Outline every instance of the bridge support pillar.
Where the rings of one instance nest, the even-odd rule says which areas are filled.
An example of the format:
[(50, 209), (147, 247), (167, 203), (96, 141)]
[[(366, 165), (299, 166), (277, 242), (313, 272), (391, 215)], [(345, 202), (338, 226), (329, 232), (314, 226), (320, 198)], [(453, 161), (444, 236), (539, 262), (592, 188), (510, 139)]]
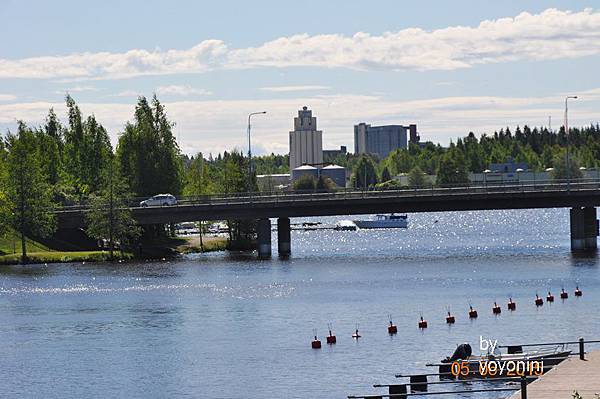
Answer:
[(278, 230), (278, 252), (280, 257), (285, 258), (289, 257), (291, 253), (291, 238), (290, 219), (287, 217), (278, 218), (277, 224)]
[(574, 252), (589, 251), (596, 251), (597, 247), (598, 225), (596, 207), (586, 207), (584, 208), (571, 208), (570, 213), (571, 250)]
[(259, 255), (259, 259), (267, 259), (271, 257), (271, 225), (270, 221), (267, 217), (266, 219), (259, 219), (257, 225), (258, 257)]

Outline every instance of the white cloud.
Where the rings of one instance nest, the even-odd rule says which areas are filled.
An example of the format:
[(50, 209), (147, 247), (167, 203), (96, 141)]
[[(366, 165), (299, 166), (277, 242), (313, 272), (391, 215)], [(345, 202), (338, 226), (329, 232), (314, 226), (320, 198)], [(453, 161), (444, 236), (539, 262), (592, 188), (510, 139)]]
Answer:
[(331, 88), (327, 86), (315, 85), (298, 85), (296, 86), (278, 86), (264, 87), (260, 88), (260, 90), (272, 92), (290, 92), (311, 91), (315, 91), (328, 90)]
[(55, 91), (55, 94), (58, 94), (63, 95), (67, 93), (71, 93), (90, 92), (95, 92), (100, 90), (96, 87), (92, 86), (76, 86), (68, 88), (67, 88), (60, 90)]
[[(252, 137), (257, 150), (262, 149), (267, 152), (284, 153), (288, 151), (288, 134), (298, 110), (306, 104), (318, 119), (318, 128), (323, 130), (324, 148), (335, 148), (344, 144), (353, 149), (353, 125), (362, 122), (374, 124), (400, 124), (417, 123), (422, 139), (446, 144), (452, 139), (466, 135), (470, 130), (478, 134), (489, 133), (504, 127), (528, 124), (532, 126), (545, 125), (550, 114), (557, 128), (562, 118), (564, 104), (561, 95), (542, 97), (501, 97), (485, 96), (449, 97), (410, 101), (385, 99), (379, 96), (349, 95), (326, 95), (279, 99), (219, 100), (203, 100), (164, 102), (169, 118), (176, 123), (174, 132), (184, 152), (192, 154), (199, 151), (216, 153), (233, 148), (246, 149), (246, 132), (247, 114), (258, 109), (267, 110), (269, 114), (253, 119)], [(66, 110), (63, 103), (36, 102), (32, 103), (0, 104), (0, 129), (9, 127), (14, 130), (16, 120), (21, 119), (33, 125), (42, 124), (49, 108), (54, 107), (58, 115), (66, 120)], [(84, 114), (93, 114), (109, 131), (114, 143), (127, 120), (132, 120), (135, 107), (133, 103), (125, 104), (79, 103)], [(586, 125), (600, 121), (600, 97), (585, 95), (571, 105), (569, 117), (572, 126)], [(591, 89), (587, 93), (599, 93), (600, 89)]]
[(141, 96), (143, 95), (141, 91), (129, 90), (125, 90), (112, 95), (114, 97), (136, 97)]
[(96, 87), (92, 86), (76, 86), (65, 90), (68, 92), (81, 92), (92, 91), (96, 91), (100, 90)]
[(11, 101), (17, 100), (15, 99), (18, 98), (14, 95), (10, 94), (1, 94), (0, 92), (0, 102)]
[(311, 35), (302, 34), (278, 38), (255, 47), (231, 49), (221, 40), (206, 40), (189, 49), (160, 51), (156, 50), (133, 49), (123, 53), (79, 53), (61, 56), (46, 56), (21, 59), (0, 59), (0, 78), (118, 79), (139, 76), (190, 73), (200, 73), (218, 69), (237, 69), (263, 67), (276, 67), (280, 68), (302, 66), (367, 70), (449, 70), (471, 67), (475, 65), (523, 60), (542, 60), (572, 58), (600, 54), (600, 12), (589, 9), (577, 12), (548, 9), (538, 14), (522, 13), (514, 17), (482, 21), (477, 27), (455, 26), (429, 31), (418, 28), (411, 28), (375, 35), (359, 32), (351, 36), (336, 34)]
[(198, 95), (203, 96), (208, 96), (214, 94), (210, 91), (205, 89), (200, 89), (194, 88), (190, 86), (185, 85), (171, 85), (167, 86), (161, 86), (156, 89), (156, 93), (160, 95), (186, 96)]

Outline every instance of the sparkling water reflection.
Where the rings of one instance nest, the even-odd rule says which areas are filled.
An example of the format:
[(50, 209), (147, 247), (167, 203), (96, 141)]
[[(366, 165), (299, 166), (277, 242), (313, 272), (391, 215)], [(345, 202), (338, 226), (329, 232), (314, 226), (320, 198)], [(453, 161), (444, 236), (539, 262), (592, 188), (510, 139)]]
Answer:
[[(567, 210), (410, 214), (410, 229), (345, 232), (328, 231), (292, 232), (293, 257), (288, 261), (257, 261), (253, 255), (196, 255), (178, 261), (120, 265), (102, 264), (38, 265), (0, 268), (0, 338), (3, 350), (0, 366), (2, 396), (62, 398), (67, 397), (203, 397), (212, 398), (257, 397), (344, 397), (349, 394), (373, 392), (372, 384), (394, 382), (394, 373), (424, 371), (426, 362), (435, 362), (449, 354), (459, 342), (478, 343), (479, 334), (506, 343), (600, 337), (600, 320), (596, 317), (599, 300), (600, 275), (596, 258), (573, 258), (569, 252)], [(571, 292), (579, 282), (585, 295), (537, 308), (532, 304), (536, 292), (543, 296), (549, 288), (557, 294), (563, 286)], [(330, 321), (339, 341), (318, 351), (309, 348), (313, 327), (323, 339)], [(399, 333), (391, 338), (387, 333), (388, 314), (392, 314)], [(479, 310), (480, 318), (471, 322), (466, 316), (469, 302)], [(447, 326), (444, 320), (448, 306), (457, 318), (455, 326)], [(421, 313), (429, 322), (429, 328), (421, 332), (416, 326)], [(507, 312), (505, 303), (510, 295), (517, 303), (517, 312)], [(490, 309), (495, 300), (503, 306), (502, 315), (495, 317)], [(350, 337), (358, 322), (362, 337), (358, 342)], [(330, 224), (336, 218), (320, 218)]]

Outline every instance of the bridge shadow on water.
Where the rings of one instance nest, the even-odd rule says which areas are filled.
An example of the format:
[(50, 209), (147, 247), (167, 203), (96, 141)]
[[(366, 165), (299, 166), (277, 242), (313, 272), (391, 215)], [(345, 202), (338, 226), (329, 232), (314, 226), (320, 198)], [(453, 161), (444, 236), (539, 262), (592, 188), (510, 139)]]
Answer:
[(579, 267), (597, 267), (600, 259), (598, 251), (594, 251), (572, 252), (570, 258), (572, 266)]

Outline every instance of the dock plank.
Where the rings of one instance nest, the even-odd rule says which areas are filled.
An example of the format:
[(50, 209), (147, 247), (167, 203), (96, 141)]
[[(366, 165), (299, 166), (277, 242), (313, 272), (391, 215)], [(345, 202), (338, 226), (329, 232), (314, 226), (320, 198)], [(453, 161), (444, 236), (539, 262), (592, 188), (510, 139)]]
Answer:
[[(582, 361), (578, 356), (569, 358), (554, 368), (537, 380), (528, 385), (527, 390), (527, 399), (551, 399), (556, 398), (567, 399), (572, 398), (573, 391), (577, 390), (584, 399), (595, 399), (595, 394), (600, 392), (600, 349), (586, 354), (586, 360)], [(521, 393), (519, 390), (508, 399), (521, 399)]]

